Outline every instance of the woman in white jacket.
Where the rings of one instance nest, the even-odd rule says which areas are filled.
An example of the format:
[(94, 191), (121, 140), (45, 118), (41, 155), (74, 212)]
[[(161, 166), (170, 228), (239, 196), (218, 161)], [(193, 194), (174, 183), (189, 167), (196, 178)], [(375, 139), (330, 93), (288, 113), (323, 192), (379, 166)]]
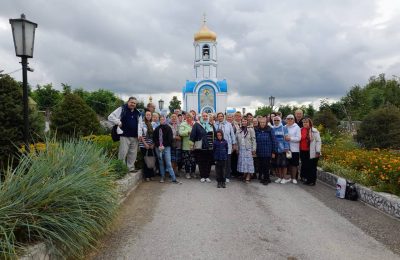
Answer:
[(293, 158), (288, 159), (289, 166), (288, 167), (288, 174), (291, 175), (291, 179), (285, 179), (279, 183), (284, 183), (292, 181), (293, 184), (297, 184), (297, 177), (296, 177), (298, 169), (300, 156), (300, 150), (299, 148), (301, 136), (300, 127), (296, 124), (294, 120), (294, 116), (291, 114), (286, 117), (286, 119), (287, 123), (285, 127), (286, 127), (288, 131), (288, 135), (285, 136), (285, 140), (289, 142), (290, 149), (292, 157)]

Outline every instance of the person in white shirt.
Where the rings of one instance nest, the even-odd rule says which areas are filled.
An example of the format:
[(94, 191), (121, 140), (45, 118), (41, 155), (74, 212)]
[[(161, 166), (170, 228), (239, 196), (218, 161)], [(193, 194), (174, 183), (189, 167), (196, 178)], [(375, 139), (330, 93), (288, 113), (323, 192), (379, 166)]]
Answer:
[(290, 149), (292, 156), (292, 158), (287, 160), (289, 164), (288, 169), (288, 173), (291, 177), (291, 179), (285, 179), (284, 183), (285, 182), (289, 182), (291, 181), (295, 184), (297, 184), (297, 179), (296, 177), (298, 169), (299, 163), (300, 153), (300, 149), (301, 131), (299, 126), (295, 123), (294, 116), (291, 114), (286, 117), (287, 123), (285, 127), (286, 127), (288, 131), (288, 135), (285, 136), (285, 140), (289, 142)]

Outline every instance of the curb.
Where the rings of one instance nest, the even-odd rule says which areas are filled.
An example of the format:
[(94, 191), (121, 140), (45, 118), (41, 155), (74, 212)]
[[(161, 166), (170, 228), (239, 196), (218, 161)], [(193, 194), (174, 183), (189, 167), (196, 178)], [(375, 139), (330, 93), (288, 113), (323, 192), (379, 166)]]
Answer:
[[(125, 200), (138, 186), (142, 180), (142, 172), (141, 170), (135, 173), (129, 173), (122, 179), (116, 181), (117, 189), (119, 196), (118, 204), (121, 205)], [(38, 243), (31, 246), (26, 247), (26, 253), (22, 256), (17, 259), (24, 260), (48, 260), (53, 258), (51, 253), (48, 249), (44, 243)]]
[[(374, 191), (362, 185), (356, 184), (357, 191), (358, 195), (358, 199), (379, 210), (397, 219), (400, 219), (400, 197), (387, 193)], [(323, 171), (321, 168), (318, 168), (317, 173), (317, 177), (319, 180), (324, 182), (331, 186), (336, 187), (336, 183), (339, 176), (328, 172)]]

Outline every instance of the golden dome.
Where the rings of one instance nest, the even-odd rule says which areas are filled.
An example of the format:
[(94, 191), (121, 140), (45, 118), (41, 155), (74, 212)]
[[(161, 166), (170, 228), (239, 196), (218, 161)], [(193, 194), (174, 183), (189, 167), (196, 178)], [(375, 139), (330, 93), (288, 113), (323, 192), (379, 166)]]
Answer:
[(194, 40), (197, 41), (216, 41), (217, 35), (216, 33), (212, 31), (207, 27), (205, 21), (203, 25), (198, 32), (194, 34)]

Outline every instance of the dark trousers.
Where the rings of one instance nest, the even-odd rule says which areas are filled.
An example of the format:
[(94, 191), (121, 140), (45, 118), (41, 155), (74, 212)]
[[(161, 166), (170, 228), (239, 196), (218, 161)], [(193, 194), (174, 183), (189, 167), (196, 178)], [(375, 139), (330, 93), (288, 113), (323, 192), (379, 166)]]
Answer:
[[(143, 177), (145, 178), (149, 178), (154, 177), (154, 173), (153, 169), (149, 169), (146, 164), (144, 160), (144, 158), (143, 161)], [(141, 153), (143, 156), (143, 158), (146, 154), (146, 148), (142, 147), (140, 147)], [(148, 151), (148, 155), (150, 156), (154, 156), (155, 154), (153, 149), (149, 149)]]
[(228, 158), (225, 164), (226, 165), (225, 170), (225, 177), (229, 179), (230, 177), (231, 179), (231, 154), (228, 154)]
[(234, 152), (232, 152), (231, 157), (231, 175), (235, 177), (239, 175), (238, 171), (237, 171), (238, 155), (236, 151)]
[(257, 161), (259, 174), (261, 177), (260, 179), (264, 181), (268, 180), (270, 179), (270, 175), (271, 159), (270, 157), (257, 157)]
[(182, 156), (185, 169), (185, 172), (188, 173), (195, 173), (196, 167), (196, 161), (192, 152), (188, 150), (182, 150)]
[(217, 162), (216, 160), (215, 171), (216, 169), (217, 182), (225, 182), (225, 174), (227, 161), (225, 160), (218, 160)]
[(209, 178), (211, 170), (211, 166), (213, 161), (213, 151), (211, 150), (197, 150), (195, 151), (196, 157), (196, 161), (199, 167), (200, 177), (203, 178)]
[(314, 159), (309, 159), (309, 164), (310, 172), (308, 182), (313, 183), (315, 183), (317, 178), (317, 166), (319, 158), (312, 158)]
[(300, 155), (301, 165), (300, 170), (301, 178), (306, 180), (309, 181), (310, 175), (310, 170), (311, 172), (310, 165), (310, 152), (308, 151), (300, 151)]

